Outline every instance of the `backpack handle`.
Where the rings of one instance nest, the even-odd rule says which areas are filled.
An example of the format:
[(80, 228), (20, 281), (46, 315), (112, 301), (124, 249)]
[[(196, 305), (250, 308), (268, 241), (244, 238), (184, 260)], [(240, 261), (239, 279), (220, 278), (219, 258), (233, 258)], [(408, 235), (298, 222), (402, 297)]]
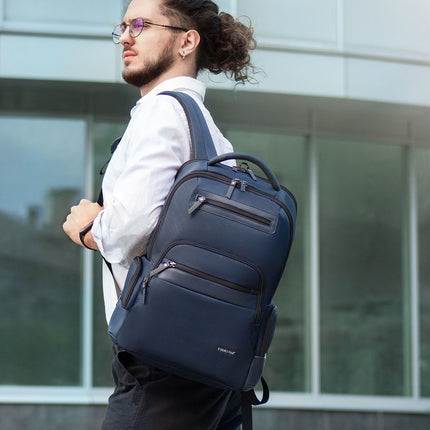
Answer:
[(249, 161), (253, 163), (259, 167), (264, 173), (275, 190), (278, 191), (280, 190), (280, 185), (276, 177), (267, 165), (259, 159), (250, 154), (237, 152), (228, 153), (222, 154), (213, 158), (209, 160), (208, 165), (211, 166), (220, 162), (230, 159), (239, 159)]

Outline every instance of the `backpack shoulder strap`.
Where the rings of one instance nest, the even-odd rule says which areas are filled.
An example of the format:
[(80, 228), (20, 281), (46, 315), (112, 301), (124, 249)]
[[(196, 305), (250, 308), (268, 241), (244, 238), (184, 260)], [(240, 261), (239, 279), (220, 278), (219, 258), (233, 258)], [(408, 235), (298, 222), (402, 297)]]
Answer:
[[(118, 138), (111, 144), (111, 155), (110, 157), (100, 170), (100, 175), (103, 176), (110, 161), (122, 138), (122, 136)], [(100, 189), (99, 196), (98, 195), (97, 203), (101, 206), (103, 206), (103, 202), (104, 204), (102, 189)]]
[(191, 135), (192, 147), (191, 159), (201, 159), (208, 160), (217, 156), (217, 153), (210, 133), (206, 121), (200, 108), (194, 99), (186, 93), (180, 92), (166, 91), (159, 94), (160, 95), (168, 95), (177, 99), (183, 108), (186, 115)]
[[(206, 122), (200, 108), (192, 97), (185, 93), (169, 91), (166, 91), (159, 94), (171, 96), (178, 100), (184, 110), (188, 122), (192, 145), (191, 159), (203, 159), (208, 160), (217, 156), (214, 144)], [(113, 142), (111, 146), (111, 156), (99, 172), (103, 175), (106, 167), (121, 140), (121, 136)], [(104, 260), (112, 275), (118, 298), (122, 292), (121, 291), (114, 277), (111, 264), (105, 259)], [(103, 206), (103, 194), (101, 188), (97, 202), (100, 206)]]
[(242, 391), (242, 402), (241, 406), (242, 410), (242, 430), (252, 430), (252, 405), (259, 405), (267, 403), (269, 396), (269, 389), (267, 383), (263, 377), (261, 377), (261, 381), (263, 389), (263, 396), (261, 400), (258, 399), (253, 389), (246, 391)]
[[(118, 138), (111, 144), (111, 155), (107, 162), (106, 162), (100, 170), (100, 175), (104, 175), (106, 169), (111, 159), (113, 154), (117, 148), (122, 138), (122, 136)], [(121, 290), (114, 276), (112, 266), (110, 262), (109, 262), (102, 256), (103, 259), (110, 272), (115, 286), (117, 297), (119, 298), (121, 294)], [(104, 203), (103, 194), (102, 188), (101, 187), (97, 201), (97, 203), (102, 207)]]
[[(188, 122), (192, 145), (191, 159), (203, 159), (208, 160), (218, 156), (210, 133), (206, 122), (200, 108), (192, 97), (185, 93), (182, 92), (166, 91), (159, 94), (160, 95), (167, 95), (176, 98), (183, 108)], [(100, 175), (104, 175), (106, 168), (112, 157), (122, 138), (122, 135), (111, 144), (111, 156), (101, 169), (100, 171)], [(103, 206), (103, 195), (101, 189), (97, 201), (100, 206)]]

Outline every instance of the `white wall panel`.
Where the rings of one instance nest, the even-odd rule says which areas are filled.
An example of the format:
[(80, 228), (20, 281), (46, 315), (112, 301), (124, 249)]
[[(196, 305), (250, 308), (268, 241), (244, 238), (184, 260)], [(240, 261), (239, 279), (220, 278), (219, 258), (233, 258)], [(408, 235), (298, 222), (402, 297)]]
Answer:
[(257, 86), (250, 85), (246, 88), (250, 90), (258, 89), (258, 90), (276, 93), (285, 93), (309, 95), (336, 97), (344, 97), (344, 61), (341, 57), (318, 55), (312, 55), (284, 52), (277, 52), (260, 50), (254, 53), (253, 59), (256, 65), (262, 68), (264, 72), (255, 76), (259, 83)]
[[(253, 75), (258, 82), (253, 84), (237, 85), (236, 89), (240, 91), (257, 91), (271, 93), (295, 94), (334, 97), (344, 97), (344, 61), (342, 57), (301, 54), (297, 53), (258, 50), (253, 53), (252, 58), (253, 63), (260, 69), (260, 73)], [(215, 89), (234, 89), (236, 85), (222, 74), (215, 76), (203, 71), (199, 77), (205, 82), (208, 88)]]
[(244, 15), (250, 17), (255, 27), (257, 37), (273, 38), (280, 39), (317, 42), (330, 45), (335, 45), (337, 41), (337, 0), (273, 0), (269, 1), (253, 0), (238, 0), (238, 15)]
[(347, 62), (347, 96), (350, 98), (417, 105), (430, 105), (430, 69), (424, 66), (403, 64), (387, 62), (356, 59), (349, 59)]
[(44, 0), (36, 2), (33, 0), (4, 0), (4, 20), (14, 22), (35, 22), (55, 24), (60, 23), (82, 25), (112, 25), (118, 21), (121, 10), (121, 3), (117, 0), (75, 0), (71, 1), (49, 0)]
[(215, 2), (219, 7), (220, 11), (224, 11), (230, 13), (232, 12), (231, 3), (233, 2), (230, 0), (219, 0)]
[(373, 53), (379, 53), (400, 56), (421, 56), (430, 59), (429, 27), (430, 11), (430, 2), (425, 0), (344, 0), (345, 26), (345, 49), (358, 49)]
[(117, 81), (117, 76), (118, 53), (113, 43), (109, 41), (60, 38), (28, 36), (2, 35), (0, 39), (0, 77), (35, 79), (112, 82)]

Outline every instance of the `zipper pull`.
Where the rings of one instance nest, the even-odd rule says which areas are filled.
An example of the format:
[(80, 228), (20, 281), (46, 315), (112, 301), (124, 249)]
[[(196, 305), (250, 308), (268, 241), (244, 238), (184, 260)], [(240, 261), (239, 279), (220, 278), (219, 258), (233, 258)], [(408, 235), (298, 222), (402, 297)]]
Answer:
[(204, 203), (205, 203), (206, 199), (204, 196), (197, 196), (196, 198), (196, 202), (189, 208), (188, 213), (190, 215), (194, 212)]
[(155, 269), (151, 271), (148, 278), (148, 283), (150, 279), (155, 276), (167, 269), (176, 267), (176, 263), (172, 261), (169, 261), (159, 266)]
[(252, 170), (248, 167), (246, 170), (247, 173), (249, 174), (253, 181), (257, 181), (257, 179), (255, 175)]
[(247, 173), (252, 179), (253, 181), (257, 181), (257, 179), (255, 175), (249, 166), (248, 163), (244, 162), (240, 164), (240, 168), (239, 168), (243, 173)]
[(240, 181), (241, 186), (240, 188), (241, 192), (244, 192), (245, 191), (247, 186), (248, 186), (248, 183), (246, 181), (242, 180), (243, 181)]
[(172, 261), (169, 261), (165, 263), (152, 270), (146, 278), (144, 279), (142, 289), (143, 287), (143, 298), (142, 300), (145, 304), (147, 287), (151, 278), (157, 275), (165, 270), (169, 268), (174, 268), (176, 267), (176, 263)]
[(150, 279), (146, 278), (145, 279), (143, 283), (142, 290), (142, 303), (145, 304), (146, 300), (147, 284), (149, 280)]
[(225, 197), (228, 199), (231, 199), (233, 192), (238, 183), (242, 182), (238, 179), (233, 179), (230, 184), (230, 186)]

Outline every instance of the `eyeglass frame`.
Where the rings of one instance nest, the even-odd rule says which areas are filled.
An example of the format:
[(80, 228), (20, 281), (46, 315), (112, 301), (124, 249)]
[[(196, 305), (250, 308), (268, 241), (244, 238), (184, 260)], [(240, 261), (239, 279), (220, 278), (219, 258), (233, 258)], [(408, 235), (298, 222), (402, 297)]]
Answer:
[[(168, 25), (158, 24), (151, 22), (149, 22), (143, 18), (138, 17), (132, 20), (129, 25), (124, 22), (114, 27), (112, 34), (113, 42), (119, 45), (121, 36), (126, 32), (128, 27), (129, 35), (133, 38), (137, 38), (142, 32), (145, 26), (145, 25), (154, 26), (187, 32), (188, 30), (184, 28), (175, 26)], [(140, 30), (137, 35), (132, 35), (130, 31), (132, 25), (138, 20), (142, 20), (142, 25)], [(116, 34), (118, 28), (121, 32), (121, 30), (124, 25), (124, 31), (120, 34)]]

